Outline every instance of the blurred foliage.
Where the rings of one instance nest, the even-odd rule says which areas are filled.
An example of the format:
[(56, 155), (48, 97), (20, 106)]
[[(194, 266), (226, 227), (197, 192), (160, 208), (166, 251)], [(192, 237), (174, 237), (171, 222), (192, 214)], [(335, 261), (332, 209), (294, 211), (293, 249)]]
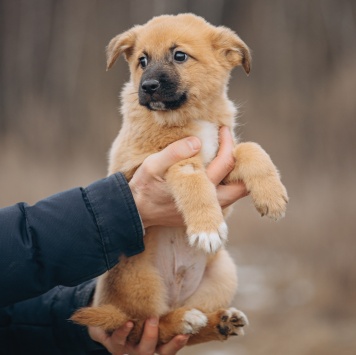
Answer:
[(104, 47), (113, 36), (156, 15), (167, 13), (194, 12), (216, 25), (224, 25), (234, 29), (252, 49), (253, 63), (251, 75), (247, 78), (241, 69), (233, 71), (229, 96), (240, 105), (239, 132), (241, 139), (259, 142), (270, 154), (280, 169), (291, 198), (287, 218), (278, 224), (260, 221), (247, 199), (239, 203), (230, 222), (230, 247), (241, 268), (241, 282), (236, 304), (248, 313), (252, 324), (245, 338), (224, 345), (216, 344), (188, 349), (182, 353), (227, 354), (274, 354), (303, 355), (354, 354), (356, 347), (356, 273), (355, 269), (356, 231), (354, 217), (356, 190), (355, 138), (356, 132), (356, 2), (351, 0), (253, 0), (170, 1), (156, 0), (0, 0), (0, 207), (24, 199), (32, 203), (47, 195), (75, 185), (84, 185), (106, 174), (106, 153), (120, 126), (118, 93), (129, 75), (126, 63), (122, 58), (109, 73), (105, 71)]

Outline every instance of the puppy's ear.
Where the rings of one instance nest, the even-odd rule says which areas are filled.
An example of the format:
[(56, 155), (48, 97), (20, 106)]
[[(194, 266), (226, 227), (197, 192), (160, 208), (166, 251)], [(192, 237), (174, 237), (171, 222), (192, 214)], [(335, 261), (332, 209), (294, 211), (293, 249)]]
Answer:
[(124, 53), (126, 61), (128, 61), (133, 52), (134, 47), (139, 29), (140, 26), (136, 26), (131, 29), (123, 33), (118, 35), (111, 40), (106, 48), (107, 66), (108, 71), (114, 64), (119, 56)]
[(221, 55), (225, 58), (226, 62), (231, 69), (236, 66), (242, 65), (246, 73), (249, 74), (251, 67), (251, 56), (250, 51), (246, 44), (242, 41), (238, 35), (231, 30), (222, 26), (218, 27), (214, 37), (213, 44), (214, 48), (219, 51)]

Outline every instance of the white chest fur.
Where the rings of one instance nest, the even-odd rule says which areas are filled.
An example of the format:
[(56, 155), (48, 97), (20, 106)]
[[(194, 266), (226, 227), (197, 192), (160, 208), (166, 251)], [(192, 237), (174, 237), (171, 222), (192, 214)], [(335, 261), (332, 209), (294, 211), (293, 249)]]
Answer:
[(197, 128), (193, 134), (199, 138), (202, 144), (202, 147), (200, 153), (203, 159), (204, 164), (208, 164), (216, 155), (218, 147), (219, 142), (218, 141), (219, 128), (217, 124), (206, 121), (200, 120), (196, 122)]

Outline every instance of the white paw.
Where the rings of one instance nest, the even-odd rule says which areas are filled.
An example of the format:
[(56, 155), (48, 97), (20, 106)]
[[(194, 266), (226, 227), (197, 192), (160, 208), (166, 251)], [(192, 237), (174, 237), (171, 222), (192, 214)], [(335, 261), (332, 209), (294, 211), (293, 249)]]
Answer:
[(228, 227), (226, 223), (224, 221), (221, 225), (220, 223), (219, 229), (218, 227), (219, 234), (222, 239), (224, 242), (225, 243), (227, 241), (228, 237)]
[(195, 233), (189, 236), (189, 243), (191, 246), (195, 246), (203, 250), (207, 253), (214, 253), (218, 251), (226, 242), (228, 233), (228, 228), (225, 222), (222, 222), (217, 231), (211, 232), (203, 232)]
[(194, 334), (198, 332), (202, 327), (206, 326), (207, 322), (207, 318), (205, 314), (204, 314), (200, 311), (195, 309), (191, 309), (184, 314), (183, 323), (183, 329), (182, 334)]

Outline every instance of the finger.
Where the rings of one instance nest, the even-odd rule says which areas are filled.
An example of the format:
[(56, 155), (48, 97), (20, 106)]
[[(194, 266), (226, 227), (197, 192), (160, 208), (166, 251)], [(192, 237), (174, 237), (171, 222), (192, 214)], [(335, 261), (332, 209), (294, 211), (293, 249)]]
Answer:
[[(115, 354), (115, 352), (115, 350), (119, 350), (113, 346), (111, 338), (105, 331), (100, 328), (96, 327), (89, 327), (89, 334), (92, 339), (97, 342), (102, 344), (111, 354)], [(116, 354), (121, 354), (121, 352), (117, 353)]]
[(140, 342), (138, 346), (140, 352), (147, 354), (154, 354), (155, 349), (157, 345), (158, 337), (158, 318), (150, 318), (145, 322), (144, 331)]
[(88, 332), (91, 338), (95, 341), (103, 344), (109, 337), (101, 328), (95, 327), (90, 326), (89, 328), (88, 326)]
[(167, 146), (166, 148), (159, 152), (151, 155), (144, 161), (143, 165), (148, 164), (151, 174), (157, 175), (163, 177), (168, 168), (182, 160), (187, 159), (193, 156), (199, 152), (201, 145), (201, 143), (199, 139), (195, 137), (189, 137), (177, 141)]
[(174, 355), (181, 349), (186, 345), (189, 338), (189, 335), (179, 335), (175, 337), (172, 340), (165, 344), (161, 346), (156, 350), (159, 355)]
[(217, 188), (217, 196), (221, 207), (224, 208), (228, 207), (239, 199), (244, 197), (248, 195), (248, 192), (245, 185), (242, 181), (237, 181), (239, 182), (230, 183), (227, 185), (219, 185)]
[(215, 159), (211, 162), (207, 168), (207, 174), (210, 180), (216, 185), (218, 185), (232, 170), (234, 168), (235, 162), (233, 155), (234, 142), (229, 128), (225, 126), (220, 129), (220, 143), (219, 150)]
[(111, 339), (113, 346), (119, 345), (117, 346), (125, 346), (126, 341), (128, 336), (134, 325), (132, 322), (127, 322), (125, 325), (115, 330), (111, 336)]

